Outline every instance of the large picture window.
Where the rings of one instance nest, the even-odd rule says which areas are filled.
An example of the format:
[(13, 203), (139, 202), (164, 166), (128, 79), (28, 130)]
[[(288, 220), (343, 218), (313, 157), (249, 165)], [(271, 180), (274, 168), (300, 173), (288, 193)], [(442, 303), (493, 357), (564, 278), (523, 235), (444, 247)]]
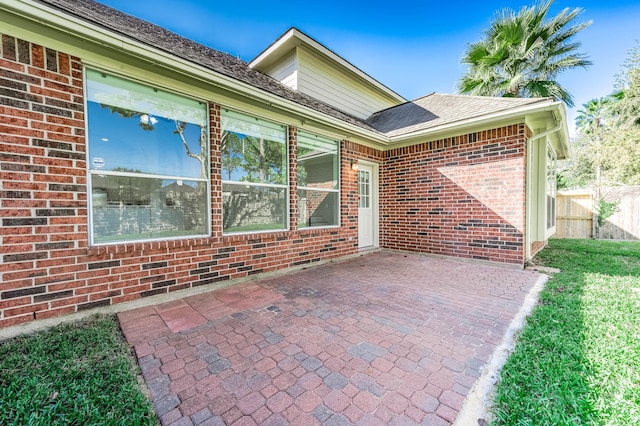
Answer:
[(223, 218), (223, 233), (254, 232), (288, 229), (288, 177), (287, 128), (281, 125), (232, 111), (222, 110), (221, 115), (222, 139), (221, 143)]
[(297, 165), (298, 181), (298, 228), (329, 226), (339, 226), (339, 181), (338, 142), (333, 140), (309, 133), (300, 130), (298, 137), (298, 161)]
[(205, 103), (98, 71), (86, 70), (87, 119), (88, 135), (88, 171), (90, 194), (90, 241), (95, 244), (127, 241), (209, 235), (209, 176), (209, 141), (207, 129), (208, 113)]

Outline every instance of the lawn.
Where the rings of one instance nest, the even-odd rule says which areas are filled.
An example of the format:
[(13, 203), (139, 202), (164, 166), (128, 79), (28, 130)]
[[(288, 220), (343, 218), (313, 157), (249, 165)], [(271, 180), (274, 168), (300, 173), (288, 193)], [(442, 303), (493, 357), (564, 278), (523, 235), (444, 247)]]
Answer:
[(584, 240), (551, 240), (549, 246), (534, 259), (536, 264), (559, 268), (561, 272), (553, 275), (542, 292), (538, 303), (517, 340), (516, 347), (502, 370), (494, 398), (492, 425), (640, 425), (640, 243)]
[(0, 342), (0, 425), (157, 425), (157, 420), (153, 407), (139, 385), (137, 366), (121, 333), (116, 319), (112, 316), (101, 316), (74, 323), (61, 325), (43, 332)]

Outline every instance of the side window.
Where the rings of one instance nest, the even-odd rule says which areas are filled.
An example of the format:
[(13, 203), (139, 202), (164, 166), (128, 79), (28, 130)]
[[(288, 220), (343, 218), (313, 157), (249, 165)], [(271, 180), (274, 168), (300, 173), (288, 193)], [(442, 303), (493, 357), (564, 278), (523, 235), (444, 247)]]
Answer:
[(557, 181), (557, 177), (556, 158), (555, 153), (551, 146), (547, 145), (546, 177), (546, 230), (552, 230), (556, 225), (556, 203)]
[(288, 229), (288, 173), (287, 128), (281, 125), (232, 111), (225, 110), (221, 111), (221, 125), (222, 131), (221, 150), (223, 214), (223, 233), (258, 232), (263, 231), (284, 230)]
[(337, 141), (329, 139), (306, 132), (300, 131), (298, 135), (298, 161), (297, 165), (298, 181), (297, 193), (298, 197), (298, 228), (329, 226), (339, 226), (339, 165), (338, 156), (339, 146)]
[(88, 182), (90, 202), (90, 239), (93, 244), (209, 235), (209, 139), (207, 129), (208, 110), (205, 103), (149, 86), (97, 71), (86, 69), (88, 165)]

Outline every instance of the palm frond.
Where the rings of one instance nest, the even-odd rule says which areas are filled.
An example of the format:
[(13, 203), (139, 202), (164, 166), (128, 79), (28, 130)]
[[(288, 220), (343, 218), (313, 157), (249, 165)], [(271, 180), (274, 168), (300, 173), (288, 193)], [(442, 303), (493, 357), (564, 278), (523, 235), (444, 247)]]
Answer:
[(458, 87), (461, 93), (477, 94), (489, 96), (514, 96), (553, 97), (561, 100), (569, 105), (573, 105), (572, 97), (563, 87), (554, 80), (560, 73), (580, 67), (585, 68), (592, 64), (585, 54), (579, 53), (580, 43), (572, 39), (577, 33), (588, 26), (591, 22), (575, 23), (575, 19), (583, 12), (580, 8), (566, 8), (554, 17), (547, 16), (554, 0), (545, 0), (530, 7), (524, 6), (518, 12), (508, 8), (497, 11), (490, 26), (483, 31), (484, 38), (478, 42), (468, 45), (461, 62), (469, 66)]

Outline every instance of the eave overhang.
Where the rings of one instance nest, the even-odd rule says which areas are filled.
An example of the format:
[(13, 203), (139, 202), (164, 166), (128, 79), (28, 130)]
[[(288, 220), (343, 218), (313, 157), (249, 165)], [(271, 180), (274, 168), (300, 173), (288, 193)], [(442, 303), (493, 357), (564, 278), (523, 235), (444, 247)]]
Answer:
[(389, 145), (396, 146), (405, 146), (430, 140), (436, 140), (463, 134), (486, 130), (516, 123), (525, 123), (534, 134), (549, 130), (559, 125), (558, 131), (548, 135), (560, 160), (570, 157), (569, 134), (566, 119), (566, 109), (563, 103), (550, 100), (544, 100), (539, 102), (492, 113), (468, 118), (413, 132), (395, 136), (389, 139)]

